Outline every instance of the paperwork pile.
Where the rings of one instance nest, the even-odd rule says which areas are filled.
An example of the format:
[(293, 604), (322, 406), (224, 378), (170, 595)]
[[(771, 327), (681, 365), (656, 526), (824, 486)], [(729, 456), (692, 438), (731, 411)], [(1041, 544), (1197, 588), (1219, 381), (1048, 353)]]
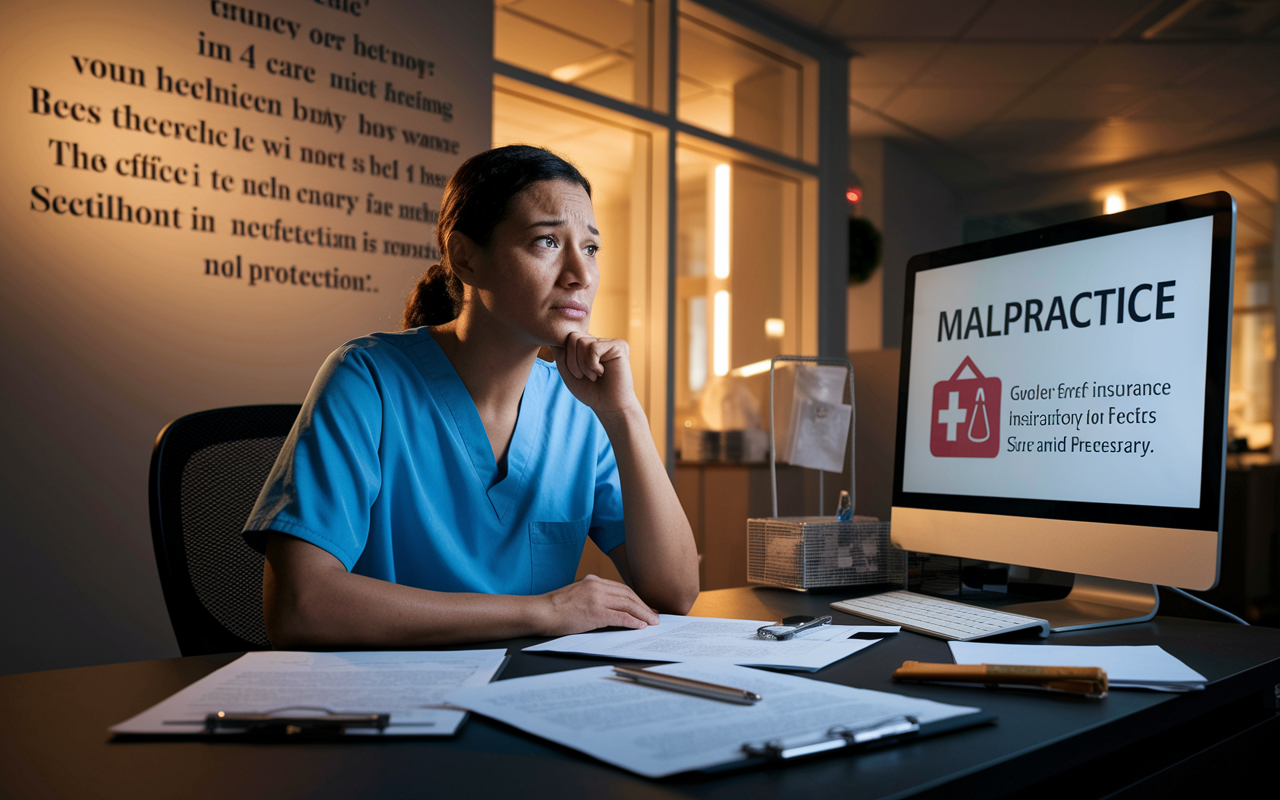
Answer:
[(991, 664), (1029, 666), (1037, 665), (1099, 667), (1105, 669), (1111, 689), (1134, 688), (1170, 692), (1184, 692), (1204, 689), (1207, 679), (1157, 645), (1134, 646), (1022, 645), (964, 642), (948, 642), (955, 662), (968, 665)]
[(711, 659), (739, 665), (807, 671), (816, 671), (876, 643), (879, 639), (849, 639), (853, 634), (866, 633), (888, 636), (900, 632), (899, 626), (850, 626), (824, 625), (789, 640), (779, 641), (762, 639), (756, 636), (757, 629), (777, 622), (660, 615), (661, 624), (639, 630), (608, 631), (570, 635), (526, 648), (526, 652), (553, 651), (635, 660), (680, 662)]

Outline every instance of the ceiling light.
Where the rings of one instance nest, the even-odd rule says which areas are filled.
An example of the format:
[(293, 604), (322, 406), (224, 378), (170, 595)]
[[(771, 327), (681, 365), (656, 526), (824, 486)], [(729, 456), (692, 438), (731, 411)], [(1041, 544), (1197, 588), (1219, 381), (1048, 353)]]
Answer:
[(1112, 191), (1105, 196), (1104, 203), (1104, 214), (1112, 214), (1124, 211), (1126, 208), (1126, 200), (1123, 192), (1117, 191)]

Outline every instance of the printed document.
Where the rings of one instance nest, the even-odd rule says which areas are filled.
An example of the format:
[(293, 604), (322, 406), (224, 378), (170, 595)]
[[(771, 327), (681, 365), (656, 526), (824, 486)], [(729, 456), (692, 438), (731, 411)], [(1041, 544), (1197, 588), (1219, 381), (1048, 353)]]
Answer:
[(459, 688), (487, 684), (505, 662), (505, 649), (428, 652), (416, 651), (318, 653), (290, 651), (251, 652), (134, 717), (109, 729), (116, 734), (180, 734), (203, 733), (206, 714), (218, 712), (307, 714), (307, 710), (325, 709), (334, 713), (390, 713), (390, 724), (382, 734), (372, 729), (353, 729), (347, 734), (453, 736), (465, 720), (465, 711), (441, 707), (444, 694)]
[(826, 739), (832, 726), (860, 728), (910, 714), (923, 724), (980, 710), (715, 662), (693, 662), (660, 666), (651, 670), (756, 692), (764, 698), (753, 705), (740, 705), (644, 685), (614, 676), (612, 667), (597, 667), (508, 680), (451, 693), (447, 701), (644, 776), (658, 777), (744, 760), (742, 745), (786, 737)]
[(788, 640), (777, 641), (758, 638), (757, 629), (777, 622), (660, 615), (661, 624), (639, 630), (608, 631), (570, 635), (529, 647), (525, 651), (544, 651), (567, 652), (633, 660), (680, 662), (701, 659), (715, 659), (738, 665), (816, 671), (876, 643), (877, 639), (848, 639), (858, 633), (890, 635), (900, 632), (899, 626), (820, 626)]
[(1157, 645), (1132, 646), (1025, 645), (961, 642), (949, 642), (955, 663), (972, 665), (987, 664), (1043, 666), (1100, 667), (1106, 671), (1110, 688), (1140, 688), (1158, 691), (1181, 692), (1203, 689), (1207, 679)]

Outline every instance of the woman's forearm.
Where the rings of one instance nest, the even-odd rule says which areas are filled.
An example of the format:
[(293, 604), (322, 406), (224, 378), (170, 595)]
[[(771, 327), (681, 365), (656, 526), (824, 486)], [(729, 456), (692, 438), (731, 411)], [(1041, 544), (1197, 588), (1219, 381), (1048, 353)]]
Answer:
[(607, 626), (640, 627), (659, 621), (625, 585), (594, 578), (543, 595), (523, 596), (434, 592), (349, 573), (332, 554), (295, 537), (273, 532), (268, 537), (263, 596), (266, 627), (272, 645), (280, 649), (335, 648), (372, 649), (462, 644), (534, 635), (565, 635)]
[(600, 416), (613, 448), (622, 489), (626, 537), (625, 553), (631, 584), (641, 598), (660, 611), (667, 613), (686, 614), (696, 599), (699, 589), (697, 552), (689, 523), (655, 447), (643, 412), (637, 405), (616, 414)]

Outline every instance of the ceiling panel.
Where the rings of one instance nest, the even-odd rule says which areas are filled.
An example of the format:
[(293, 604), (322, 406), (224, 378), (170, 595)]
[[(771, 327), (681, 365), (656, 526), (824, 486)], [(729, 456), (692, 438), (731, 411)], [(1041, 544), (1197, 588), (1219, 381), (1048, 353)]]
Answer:
[(1214, 64), (1202, 74), (1190, 81), (1190, 85), (1216, 87), (1247, 85), (1251, 86), (1274, 87), (1280, 74), (1280, 43), (1267, 43), (1257, 42), (1232, 47)]
[(957, 136), (979, 125), (1011, 101), (1021, 90), (1017, 87), (932, 87), (910, 86), (893, 98), (883, 110), (888, 115), (937, 137), (946, 138)]
[(1001, 116), (1006, 120), (1029, 119), (1096, 120), (1116, 115), (1151, 95), (1153, 90), (1149, 87), (1119, 84), (1086, 85), (1068, 84), (1054, 81), (1040, 87)]
[(1280, 95), (1272, 95), (1271, 99), (1233, 116), (1228, 122), (1232, 123), (1251, 124), (1265, 128), (1280, 127)]
[(1163, 43), (1159, 44), (1137, 43), (1109, 43), (1096, 47), (1067, 68), (1056, 80), (1066, 83), (1091, 84), (1124, 83), (1133, 84), (1162, 85), (1187, 75), (1204, 66), (1227, 50), (1228, 46), (1220, 44)]
[(1276, 93), (1272, 90), (1259, 87), (1240, 86), (1236, 87), (1201, 88), (1182, 87), (1160, 91), (1148, 101), (1125, 116), (1130, 119), (1148, 121), (1193, 122), (1208, 125), (1248, 110)]
[(888, 86), (856, 86), (850, 88), (850, 99), (864, 106), (878, 109), (887, 100), (893, 95), (900, 91), (902, 87), (897, 85)]
[(984, 38), (1050, 40), (1099, 40), (1113, 33), (1147, 6), (1150, 0), (1014, 0), (997, 0), (965, 34), (966, 38)]
[(907, 132), (900, 126), (886, 120), (881, 116), (870, 113), (852, 104), (849, 109), (849, 131), (852, 136), (902, 136)]
[(971, 44), (950, 45), (915, 79), (918, 84), (994, 86), (1020, 85), (1025, 86), (1034, 84), (1068, 60), (1082, 53), (1085, 48), (1079, 45)]
[(849, 85), (907, 83), (946, 48), (944, 44), (874, 42), (856, 45), (857, 55), (850, 60)]
[(1015, 120), (987, 124), (965, 136), (962, 143), (966, 150), (979, 156), (1000, 159), (1011, 157), (1016, 158), (1036, 153), (1044, 149), (1065, 146), (1081, 139), (1095, 126), (1092, 121), (1060, 120)]
[(956, 37), (988, 0), (843, 0), (832, 15), (825, 32), (829, 35), (846, 39), (881, 38), (930, 39)]

